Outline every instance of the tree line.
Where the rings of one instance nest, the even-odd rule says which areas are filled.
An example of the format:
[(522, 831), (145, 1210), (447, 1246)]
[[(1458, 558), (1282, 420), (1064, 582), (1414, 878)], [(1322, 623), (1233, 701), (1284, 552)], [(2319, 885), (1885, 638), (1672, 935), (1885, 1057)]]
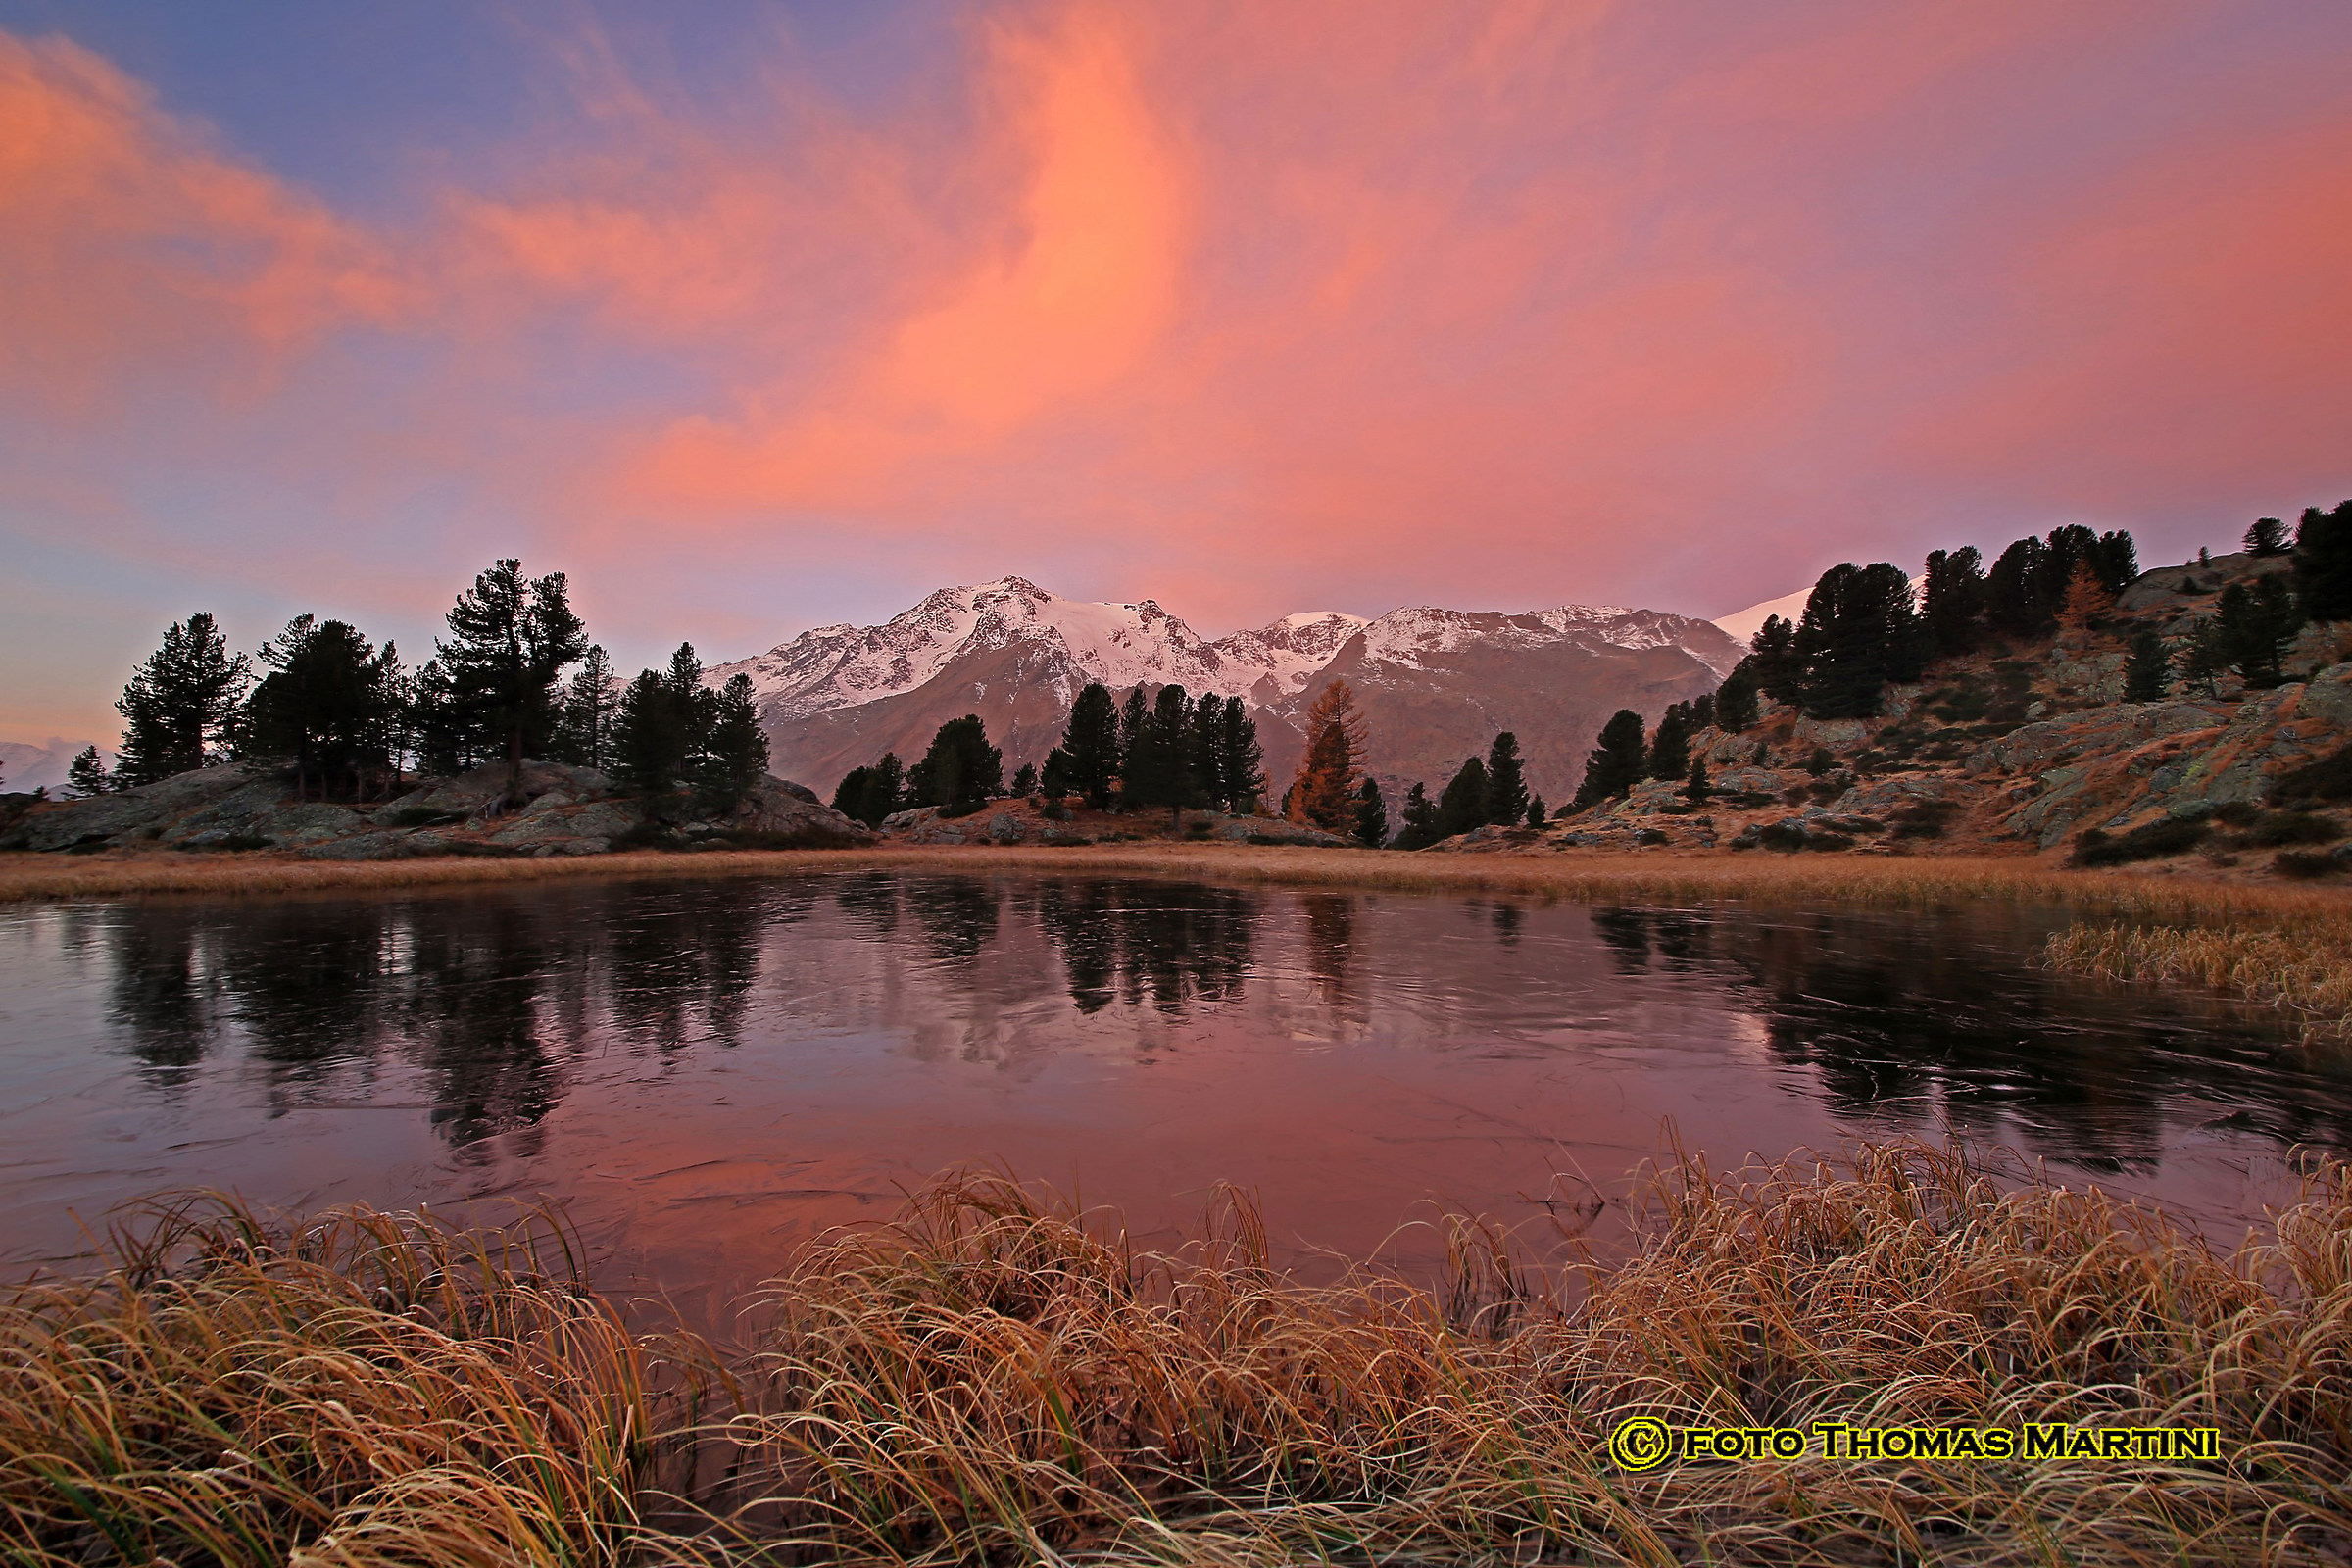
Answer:
[(389, 796), (412, 773), (450, 775), (503, 760), (508, 771), (502, 806), (514, 798), (526, 757), (609, 770), (623, 787), (655, 801), (686, 795), (724, 809), (758, 785), (769, 761), (750, 680), (740, 673), (711, 691), (691, 646), (682, 644), (664, 671), (646, 670), (624, 687), (569, 604), (565, 573), (525, 577), (518, 560), (505, 558), (457, 597), (431, 659), (412, 673), (389, 639), (379, 647), (346, 620), (298, 615), (251, 656), (233, 651), (211, 613), (197, 612), (168, 628), (159, 648), (138, 665), (116, 706), (125, 721), (118, 760), (110, 771), (92, 746), (74, 761), (69, 783), (82, 795), (134, 787), (206, 766), (237, 760), (285, 767), (300, 799), (362, 801)]

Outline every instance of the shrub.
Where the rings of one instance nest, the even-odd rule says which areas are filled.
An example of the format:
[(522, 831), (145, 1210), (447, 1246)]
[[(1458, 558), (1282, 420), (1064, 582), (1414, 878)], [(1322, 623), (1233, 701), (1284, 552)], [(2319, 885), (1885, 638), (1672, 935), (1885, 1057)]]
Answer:
[(2072, 863), (2083, 866), (2120, 864), (2184, 853), (2204, 842), (2212, 830), (2202, 818), (2166, 818), (2137, 827), (2118, 837), (2095, 827), (2079, 833), (2071, 858)]
[(1893, 814), (1892, 836), (1897, 839), (1933, 839), (1942, 837), (1957, 809), (1956, 804), (1945, 801), (1920, 801), (1904, 806)]
[(2330, 843), (2345, 836), (2343, 828), (2333, 820), (2311, 812), (2296, 810), (2280, 810), (2262, 814), (2248, 829), (2247, 838), (2251, 844), (2267, 847)]
[(2352, 745), (2348, 745), (2328, 756), (2282, 774), (2273, 781), (2269, 794), (2272, 804), (2281, 805), (2307, 801), (2326, 802), (2352, 800)]
[(2344, 863), (2331, 855), (2306, 851), (2284, 851), (2274, 858), (2272, 868), (2278, 874), (2291, 879), (2310, 880), (2340, 874), (2345, 868)]

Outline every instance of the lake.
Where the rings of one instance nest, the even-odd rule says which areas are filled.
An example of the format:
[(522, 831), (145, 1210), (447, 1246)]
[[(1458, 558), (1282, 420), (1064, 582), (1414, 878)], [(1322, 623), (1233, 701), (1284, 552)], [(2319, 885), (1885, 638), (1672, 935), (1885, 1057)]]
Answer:
[(11, 1273), (71, 1254), (113, 1203), (169, 1188), (225, 1187), (267, 1205), (428, 1204), (485, 1218), (541, 1196), (564, 1204), (612, 1283), (662, 1291), (689, 1309), (738, 1293), (827, 1225), (887, 1215), (903, 1189), (955, 1162), (993, 1161), (1122, 1213), (1146, 1243), (1174, 1241), (1222, 1180), (1258, 1192), (1281, 1255), (1312, 1274), (1377, 1251), (1411, 1267), (1433, 1252), (1432, 1232), (1396, 1227), (1444, 1203), (1536, 1230), (1608, 1233), (1627, 1171), (1676, 1136), (1719, 1164), (1893, 1133), (1955, 1130), (2046, 1162), (2055, 1178), (2153, 1196), (2229, 1234), (2278, 1194), (2291, 1146), (2352, 1150), (2352, 1073), (2342, 1053), (2298, 1047), (2260, 1009), (2051, 975), (2037, 954), (2062, 917), (1992, 906), (1936, 915), (1732, 906), (1669, 908), (1047, 875), (978, 877), (852, 871), (788, 879), (565, 883), (367, 896), (13, 906), (0, 917), (0, 1261)]

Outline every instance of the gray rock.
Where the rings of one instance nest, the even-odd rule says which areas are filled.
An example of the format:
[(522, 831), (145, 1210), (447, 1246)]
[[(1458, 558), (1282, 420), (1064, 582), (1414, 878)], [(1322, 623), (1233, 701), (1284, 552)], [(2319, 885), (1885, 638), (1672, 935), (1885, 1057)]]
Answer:
[(0, 841), (0, 847), (52, 852), (82, 844), (133, 842), (247, 787), (257, 775), (241, 763), (194, 770), (125, 792), (31, 806)]
[(1861, 719), (1826, 719), (1807, 716), (1799, 718), (1793, 728), (1794, 738), (1803, 745), (1825, 747), (1834, 753), (1848, 752), (1860, 746), (1870, 735), (1869, 721)]

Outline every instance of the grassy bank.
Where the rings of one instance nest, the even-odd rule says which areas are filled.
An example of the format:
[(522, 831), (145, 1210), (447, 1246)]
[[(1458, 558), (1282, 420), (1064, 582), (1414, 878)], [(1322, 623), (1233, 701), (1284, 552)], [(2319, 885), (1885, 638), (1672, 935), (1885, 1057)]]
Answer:
[[(918, 1197), (891, 1226), (836, 1237), (765, 1293), (739, 1354), (626, 1330), (546, 1250), (368, 1214), (273, 1228), (231, 1210), (176, 1210), (122, 1238), (107, 1272), (21, 1293), (0, 1307), (0, 1542), (23, 1563), (954, 1562), (2289, 1562), (2340, 1560), (2352, 1518), (2352, 1179), (2328, 1166), (2261, 1241), (2225, 1257), (2156, 1216), (2030, 1181), (1996, 1180), (1954, 1152), (1891, 1145), (1833, 1163), (1718, 1174), (1687, 1161), (1640, 1188), (1634, 1253), (1556, 1295), (1477, 1226), (1456, 1229), (1451, 1280), (1429, 1292), (1387, 1279), (1309, 1289), (1272, 1273), (1250, 1207), (1229, 1198), (1180, 1254), (1148, 1255), (996, 1178), (954, 1179)], [(1637, 1412), (1682, 1426), (2018, 1426), (2028, 1421), (2219, 1427), (2220, 1459), (1792, 1459), (1679, 1461), (1637, 1476), (1608, 1458), (1609, 1431)]]

